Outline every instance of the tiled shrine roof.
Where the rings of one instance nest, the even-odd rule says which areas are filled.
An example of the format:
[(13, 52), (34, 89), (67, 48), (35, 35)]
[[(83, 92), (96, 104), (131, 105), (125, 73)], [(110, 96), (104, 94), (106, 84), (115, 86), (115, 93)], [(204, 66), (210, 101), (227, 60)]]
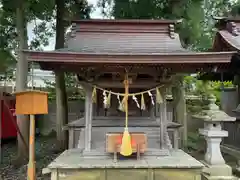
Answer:
[(160, 66), (163, 68), (170, 68), (172, 72), (194, 72), (203, 69), (210, 69), (217, 64), (223, 68), (227, 68), (227, 66), (231, 61), (231, 57), (236, 52), (191, 52), (183, 48), (178, 34), (175, 31), (174, 26), (178, 21), (160, 20), (81, 20), (79, 21), (73, 21), (71, 32), (67, 35), (65, 46), (65, 48), (54, 51), (47, 52), (31, 51), (25, 51), (28, 61), (32, 61), (39, 62), (42, 68), (48, 70), (58, 69), (62, 68), (66, 71), (75, 68), (79, 70), (80, 67), (93, 66), (97, 66), (103, 64), (136, 64)]
[(240, 49), (240, 17), (234, 17), (236, 18), (231, 17), (227, 18), (228, 17), (219, 18), (221, 17), (217, 17), (214, 19), (218, 20), (216, 27), (218, 30), (216, 34), (215, 40), (213, 48), (214, 51), (232, 50), (236, 50), (239, 51)]
[(78, 52), (99, 53), (131, 53), (135, 54), (150, 53), (172, 53), (187, 52), (187, 50), (182, 47), (179, 36), (175, 31), (174, 26), (178, 21), (158, 20), (81, 20), (79, 21), (74, 21), (72, 27), (72, 31), (69, 35), (67, 43), (68, 48), (61, 50), (64, 51)]

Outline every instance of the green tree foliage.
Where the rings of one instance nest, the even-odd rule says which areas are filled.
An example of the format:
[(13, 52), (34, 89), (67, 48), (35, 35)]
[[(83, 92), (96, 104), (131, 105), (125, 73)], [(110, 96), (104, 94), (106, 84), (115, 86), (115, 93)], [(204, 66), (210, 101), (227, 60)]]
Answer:
[[(33, 33), (34, 37), (30, 43), (28, 48), (35, 50), (41, 50), (45, 47), (49, 45), (49, 38), (53, 37), (55, 33), (55, 19), (56, 17), (55, 0), (27, 0), (25, 11), (26, 18), (26, 23), (33, 23), (34, 25)], [(16, 50), (18, 46), (17, 44), (16, 19), (16, 5), (17, 0), (0, 0), (0, 58), (1, 62), (0, 69), (0, 73), (5, 71), (9, 67), (15, 67), (16, 61)], [(77, 18), (90, 18), (90, 14), (92, 7), (88, 4), (86, 0), (81, 1), (75, 0), (66, 1), (66, 12), (65, 16), (66, 22), (66, 27), (70, 26), (70, 20)]]
[(177, 26), (177, 30), (180, 35), (182, 42), (184, 47), (193, 49), (198, 51), (202, 51), (207, 50), (212, 47), (212, 38), (214, 34), (214, 25), (213, 16), (219, 16), (224, 15), (229, 12), (232, 6), (232, 2), (225, 0), (206, 1), (202, 0), (183, 0), (179, 1), (171, 0), (99, 0), (98, 4), (102, 9), (103, 14), (106, 16), (111, 17), (111, 16), (117, 19), (182, 19), (182, 23)]
[[(85, 94), (82, 88), (76, 82), (76, 78), (74, 74), (72, 73), (66, 73), (65, 78), (65, 82), (67, 94), (67, 96), (69, 100), (84, 99), (85, 95)], [(55, 89), (56, 83), (48, 80), (45, 81), (47, 90), (49, 93), (49, 99), (52, 100), (56, 100), (56, 94)]]
[(8, 71), (8, 67), (15, 64), (16, 63), (16, 59), (13, 53), (13, 51), (16, 47), (17, 46), (16, 41), (16, 30), (17, 29), (13, 28), (13, 24), (12, 20), (7, 18), (9, 13), (4, 10), (2, 5), (2, 7), (0, 7), (0, 58), (1, 62), (0, 69), (0, 73), (4, 73), (7, 69)]
[[(14, 78), (13, 73), (14, 68), (15, 70), (17, 59), (17, 55), (18, 41), (16, 27), (16, 0), (0, 0), (0, 63), (0, 76), (8, 79), (10, 78)], [(55, 33), (56, 27), (55, 21), (56, 17), (55, 0), (27, 0), (26, 9), (25, 7), (26, 22), (27, 24), (32, 23), (34, 26), (32, 34), (33, 34), (33, 38), (29, 43), (29, 49), (36, 50), (42, 50), (49, 45), (49, 39), (53, 37)], [(90, 13), (93, 7), (88, 4), (86, 0), (80, 1), (74, 0), (66, 1), (66, 12), (65, 16), (66, 22), (66, 29), (70, 24), (71, 19), (83, 19), (90, 18)], [(9, 77), (4, 77), (7, 75)]]
[[(62, 1), (57, 2), (64, 2), (63, 14), (57, 16), (62, 19), (66, 16), (66, 26), (64, 23), (59, 26), (61, 28), (56, 29), (56, 0), (26, 0), (22, 1), (18, 0), (0, 0), (0, 55), (1, 63), (0, 68), (4, 73), (5, 67), (9, 66), (9, 62), (16, 62), (16, 58), (13, 54), (19, 55), (21, 61), (19, 61), (17, 69), (21, 76), (17, 76), (18, 78), (17, 83), (17, 88), (23, 90), (25, 89), (25, 87), (27, 76), (26, 72), (28, 63), (26, 64), (24, 55), (16, 50), (18, 49), (22, 50), (27, 48), (34, 49), (42, 50), (44, 46), (48, 46), (50, 37), (54, 34), (56, 30), (64, 32), (60, 34), (64, 36), (65, 29), (70, 25), (69, 21), (75, 18), (85, 17), (89, 17), (89, 13), (92, 8), (88, 5), (86, 0), (80, 1), (76, 0)], [(27, 46), (27, 23), (34, 23), (35, 26), (33, 30), (34, 38)], [(21, 131), (25, 132), (24, 139), (26, 140), (28, 136), (27, 129), (29, 129), (27, 124), (22, 121), (18, 118), (19, 126)], [(18, 149), (20, 153), (18, 154), (22, 154), (25, 152), (21, 145), (21, 141), (18, 141), (19, 147)], [(63, 108), (64, 112), (68, 111), (66, 104), (64, 107), (64, 101), (57, 104), (63, 104)], [(65, 89), (60, 87), (60, 91), (65, 93)], [(68, 113), (65, 113), (62, 119), (66, 118)], [(64, 46), (64, 38), (62, 43)], [(64, 124), (61, 122), (58, 124)]]
[(240, 14), (240, 0), (237, 0), (237, 1), (233, 6), (231, 10), (231, 13), (229, 13), (233, 16), (239, 16)]
[[(1, 0), (0, 3), (1, 4), (0, 9), (0, 57), (1, 61), (0, 72), (4, 72), (7, 70), (12, 70), (15, 68), (16, 62), (18, 43), (19, 39), (18, 38), (16, 26), (16, 16), (17, 0)], [(46, 21), (50, 21), (53, 13), (54, 1), (41, 0), (43, 1), (32, 0), (28, 0), (25, 6), (25, 10), (24, 14), (25, 24), (38, 20), (45, 20), (45, 22), (36, 24), (33, 32), (35, 37), (30, 44), (30, 49), (40, 49), (40, 48), (48, 45), (47, 41), (52, 34), (50, 34), (46, 27)], [(27, 37), (27, 27), (25, 27), (25, 33)]]
[(184, 79), (184, 83), (186, 94), (198, 96), (203, 99), (207, 99), (209, 95), (213, 94), (216, 98), (216, 102), (219, 106), (220, 104), (221, 98), (221, 94), (222, 88), (230, 88), (234, 87), (233, 83), (229, 81), (219, 82), (221, 81), (207, 81), (197, 80), (198, 76), (185, 76)]

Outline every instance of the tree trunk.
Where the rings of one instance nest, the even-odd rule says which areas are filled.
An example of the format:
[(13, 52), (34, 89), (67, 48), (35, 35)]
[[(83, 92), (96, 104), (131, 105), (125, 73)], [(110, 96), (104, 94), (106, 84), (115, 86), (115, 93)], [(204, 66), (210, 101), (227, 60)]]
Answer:
[[(15, 1), (18, 3), (16, 11), (16, 23), (18, 38), (19, 44), (18, 53), (18, 57), (16, 77), (16, 91), (18, 92), (26, 90), (27, 84), (28, 68), (28, 64), (25, 57), (24, 53), (21, 51), (28, 48), (27, 37), (27, 35), (26, 20), (24, 14), (24, 7), (25, 1), (23, 0), (17, 0), (19, 1)], [(29, 132), (29, 125), (28, 116), (21, 115), (17, 115), (17, 122), (19, 129), (22, 134), (24, 139), (28, 146)], [(28, 149), (26, 149), (25, 145), (18, 133), (18, 155), (19, 159), (23, 158), (28, 157)]]
[[(59, 71), (55, 71), (56, 89), (56, 126), (57, 138), (59, 145), (60, 150), (63, 150), (68, 148), (68, 132), (62, 130), (63, 126), (67, 124), (68, 122), (68, 110), (67, 97), (65, 83), (65, 76), (64, 72)], [(56, 0), (57, 13), (56, 22), (56, 40), (55, 49), (65, 48), (64, 47), (65, 33), (64, 20), (65, 8), (65, 4), (63, 0)]]

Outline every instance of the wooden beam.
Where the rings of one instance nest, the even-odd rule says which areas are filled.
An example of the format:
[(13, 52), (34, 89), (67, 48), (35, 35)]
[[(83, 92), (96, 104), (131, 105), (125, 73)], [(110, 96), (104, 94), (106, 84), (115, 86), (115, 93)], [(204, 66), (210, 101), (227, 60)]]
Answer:
[[(83, 77), (87, 78), (86, 79), (90, 77), (96, 77), (93, 79), (97, 80), (100, 76), (103, 77), (104, 77), (105, 74), (111, 74), (113, 78), (118, 76), (118, 78), (124, 79), (125, 71), (125, 70), (124, 66), (113, 65), (111, 66), (104, 66), (88, 68), (84, 68), (84, 69), (79, 68), (78, 69), (76, 65), (74, 65), (74, 68), (76, 68), (76, 73)], [(155, 78), (161, 76), (166, 70), (161, 69), (161, 68), (152, 67), (136, 66), (138, 67), (135, 66), (131, 67), (128, 73), (130, 75), (128, 76), (136, 79), (138, 75), (147, 75), (151, 76)], [(81, 70), (81, 72), (79, 72), (79, 69), (82, 69)], [(166, 72), (170, 72), (169, 70)], [(61, 67), (61, 66), (62, 65), (58, 66)]]
[[(92, 84), (95, 84), (100, 87), (109, 88), (121, 88), (125, 87), (123, 85), (123, 83), (119, 82), (115, 82), (112, 81), (108, 82), (97, 82)], [(143, 82), (134, 83), (130, 85), (130, 88), (145, 88), (147, 87), (152, 88), (157, 86), (161, 84), (160, 83), (148, 82), (144, 81), (146, 82), (143, 81)]]
[[(153, 87), (164, 85), (162, 84), (169, 85), (173, 83), (170, 81), (162, 82), (156, 83), (158, 82), (152, 82), (149, 80), (145, 81), (142, 81), (134, 83), (134, 82), (130, 85), (130, 89), (133, 88), (155, 88)], [(112, 81), (97, 81), (95, 82), (91, 82), (92, 85), (94, 85), (104, 88), (122, 88), (124, 87), (122, 82)], [(83, 81), (79, 81), (80, 85), (82, 82)]]
[(53, 62), (57, 63), (59, 62), (63, 64), (69, 63), (84, 64), (123, 64), (121, 65), (127, 64), (134, 65), (139, 64), (143, 64), (147, 65), (150, 64), (154, 65), (165, 64), (175, 64), (179, 65), (184, 64), (194, 65), (195, 64), (208, 65), (213, 64), (217, 65), (221, 63), (226, 64), (230, 63), (232, 57), (237, 51), (227, 52), (206, 52), (188, 53), (190, 52), (182, 53), (136, 53), (138, 54), (130, 53), (98, 53), (66, 52), (62, 52), (58, 51), (58, 52), (54, 51), (50, 52), (35, 51), (25, 50), (24, 52), (26, 56), (27, 61), (42, 62)]
[[(130, 66), (135, 67), (130, 71), (134, 72), (137, 71), (137, 73), (141, 73), (145, 74), (146, 73), (154, 74), (158, 74), (162, 75), (160, 70), (167, 68), (170, 70), (168, 70), (170, 74), (179, 73), (195, 73), (204, 71), (205, 72), (211, 72), (214, 66), (216, 66), (216, 63), (185, 63), (177, 63), (145, 64), (141, 64), (141, 62), (138, 63), (140, 64), (134, 64)], [(125, 64), (120, 65), (116, 64), (109, 64), (105, 65), (97, 63), (93, 64), (85, 63), (87, 64), (81, 64), (70, 62), (60, 63), (62, 62), (39, 62), (42, 70), (60, 70), (66, 72), (73, 72), (78, 74), (80, 72), (84, 71), (90, 67), (95, 69), (98, 73), (107, 72), (113, 73), (114, 72), (119, 72), (124, 73), (123, 69), (128, 66), (130, 65)], [(219, 71), (223, 71), (221, 72), (227, 71), (230, 67), (230, 63), (225, 63), (221, 62), (217, 64)], [(135, 68), (136, 67), (134, 66), (140, 66), (144, 68)]]
[[(155, 80), (154, 78), (143, 78), (135, 80), (131, 85), (130, 88), (153, 88), (157, 86), (163, 85), (167, 85), (168, 86), (173, 84), (175, 80), (175, 76), (172, 76), (168, 78)], [(81, 84), (88, 83), (92, 85), (96, 85), (101, 87), (104, 88), (123, 88), (123, 81), (121, 80), (115, 80), (111, 78), (100, 79), (95, 81), (88, 81), (83, 78), (79, 77), (81, 76), (76, 76), (77, 81)]]

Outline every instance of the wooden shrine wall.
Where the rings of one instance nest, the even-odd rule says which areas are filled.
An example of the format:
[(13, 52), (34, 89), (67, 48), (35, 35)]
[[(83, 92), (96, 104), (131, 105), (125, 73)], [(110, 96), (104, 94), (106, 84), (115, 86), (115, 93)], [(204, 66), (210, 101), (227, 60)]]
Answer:
[[(120, 116), (124, 117), (125, 115), (125, 113), (120, 111), (118, 108), (119, 108), (119, 100), (118, 100), (116, 95), (112, 95), (111, 98), (111, 104), (109, 109), (104, 109), (103, 100), (103, 95), (100, 93), (98, 93), (97, 98), (98, 96), (97, 102), (98, 103), (93, 106), (93, 115), (102, 116)], [(151, 100), (146, 94), (144, 97), (146, 108), (146, 110), (142, 111), (138, 108), (136, 102), (133, 101), (132, 97), (129, 98), (129, 116), (139, 116), (146, 117), (151, 116), (151, 114), (155, 112), (151, 111), (156, 107), (151, 104)], [(138, 101), (139, 105), (141, 104), (141, 100), (140, 97), (142, 96), (137, 96)], [(122, 97), (119, 98), (122, 99)]]
[[(239, 145), (240, 139), (240, 117), (238, 116), (236, 121), (234, 122), (224, 122), (223, 125), (223, 129), (228, 131), (228, 137), (227, 137), (223, 139), (223, 144), (229, 146), (239, 149), (240, 147), (240, 143)], [(235, 114), (231, 111), (234, 109), (238, 106), (238, 98), (235, 97), (238, 97), (237, 89), (235, 88), (225, 88), (223, 92), (221, 92), (221, 106), (224, 111), (229, 115), (231, 116), (235, 116)]]
[[(46, 135), (50, 133), (51, 131), (55, 131), (56, 123), (56, 102), (54, 101), (50, 102), (49, 103), (49, 114), (42, 117), (43, 118), (41, 122), (41, 128), (40, 130), (42, 134)], [(68, 112), (69, 112), (68, 116), (69, 122), (71, 122), (84, 116), (84, 101), (80, 100), (74, 100), (68, 102), (68, 108), (69, 108)], [(168, 102), (167, 109), (167, 114), (168, 120), (172, 121), (173, 118), (172, 113), (173, 110), (171, 102)], [(100, 109), (99, 112), (99, 116), (104, 116), (104, 109)], [(134, 106), (132, 106), (133, 109), (134, 107), (139, 116), (140, 114), (140, 110), (137, 108), (136, 107), (135, 103)], [(146, 117), (150, 113), (146, 110), (147, 111), (143, 111), (143, 116)], [(97, 115), (96, 111), (97, 110), (93, 110), (93, 114)], [(109, 111), (116, 112), (116, 108), (112, 110)], [(114, 95), (112, 101), (114, 104)], [(94, 108), (95, 109), (96, 107), (97, 106), (93, 106)], [(117, 105), (114, 107), (118, 107)], [(123, 114), (122, 112), (119, 113)], [(109, 113), (108, 111), (108, 113), (107, 116)]]
[[(99, 149), (105, 148), (105, 139), (106, 133), (111, 132), (122, 132), (124, 128), (120, 127), (93, 127), (92, 130), (92, 141), (91, 148), (94, 149)], [(128, 129), (131, 132), (142, 132), (146, 133), (148, 140), (148, 148), (160, 148), (160, 128), (156, 127), (132, 127)], [(74, 133), (74, 139), (73, 146), (69, 148), (83, 148), (84, 146), (84, 129), (80, 130), (75, 130)], [(174, 134), (173, 130), (169, 130), (168, 132), (170, 140), (172, 142), (172, 146), (174, 143)]]

